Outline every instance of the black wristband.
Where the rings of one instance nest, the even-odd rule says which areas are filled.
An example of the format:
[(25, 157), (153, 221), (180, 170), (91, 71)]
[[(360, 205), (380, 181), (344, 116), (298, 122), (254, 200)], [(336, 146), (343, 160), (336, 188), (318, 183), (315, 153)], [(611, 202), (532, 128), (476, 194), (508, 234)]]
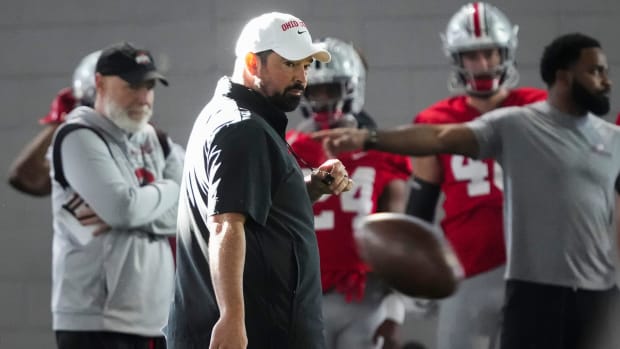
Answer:
[(410, 196), (407, 204), (406, 213), (420, 218), (428, 222), (432, 223), (434, 222), (436, 207), (440, 196), (441, 190), (440, 185), (428, 182), (414, 176), (410, 192)]
[(363, 148), (364, 150), (375, 149), (377, 145), (378, 139), (378, 133), (377, 129), (372, 128), (368, 128), (368, 136), (364, 143)]

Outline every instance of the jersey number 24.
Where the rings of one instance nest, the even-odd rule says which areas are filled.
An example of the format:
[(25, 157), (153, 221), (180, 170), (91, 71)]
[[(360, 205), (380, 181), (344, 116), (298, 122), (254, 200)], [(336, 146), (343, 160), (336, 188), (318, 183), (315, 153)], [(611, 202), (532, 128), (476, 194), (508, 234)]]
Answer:
[[(353, 187), (350, 191), (345, 192), (338, 196), (340, 204), (340, 209), (344, 212), (356, 213), (352, 222), (352, 228), (356, 227), (358, 220), (371, 213), (373, 205), (372, 198), (374, 185), (376, 174), (376, 170), (371, 167), (358, 167), (349, 177), (355, 182)], [(315, 216), (315, 230), (333, 230), (335, 227), (335, 220), (336, 210), (322, 210), (319, 214)], [(316, 203), (328, 200), (333, 195), (323, 195)]]

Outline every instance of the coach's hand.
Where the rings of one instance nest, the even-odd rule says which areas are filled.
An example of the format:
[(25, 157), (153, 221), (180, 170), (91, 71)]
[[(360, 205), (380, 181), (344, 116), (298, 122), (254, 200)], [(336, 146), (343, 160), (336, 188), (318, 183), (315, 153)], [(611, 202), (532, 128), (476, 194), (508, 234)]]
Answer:
[(333, 194), (338, 195), (351, 189), (353, 185), (353, 180), (349, 178), (347, 171), (339, 159), (330, 159), (325, 162), (306, 178), (307, 188), (312, 201), (318, 200), (322, 194)]
[(91, 225), (97, 228), (93, 232), (94, 237), (104, 233), (108, 231), (111, 227), (100, 218), (91, 207), (84, 203), (75, 211), (75, 216), (83, 226)]
[(363, 149), (366, 142), (369, 136), (369, 132), (367, 129), (345, 128), (337, 128), (335, 129), (331, 129), (319, 131), (312, 134), (312, 138), (322, 143), (327, 153), (333, 156), (337, 156), (339, 153)]
[(75, 193), (67, 203), (63, 205), (63, 209), (68, 210), (79, 222), (83, 226), (92, 226), (94, 229), (92, 234), (96, 236), (106, 232), (111, 228), (103, 219), (99, 217), (95, 211), (81, 198), (79, 194)]
[(243, 317), (239, 318), (222, 316), (215, 325), (212, 331), (211, 340), (209, 349), (247, 349), (248, 341)]

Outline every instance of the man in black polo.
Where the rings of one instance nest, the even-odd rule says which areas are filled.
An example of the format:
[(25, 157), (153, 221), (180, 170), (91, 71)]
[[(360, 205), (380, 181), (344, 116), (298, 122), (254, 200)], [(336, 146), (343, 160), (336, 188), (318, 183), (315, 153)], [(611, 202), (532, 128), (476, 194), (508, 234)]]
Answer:
[(166, 332), (169, 348), (278, 348), (319, 349), (324, 348), (318, 251), (313, 224), (312, 202), (324, 194), (338, 194), (351, 189), (352, 183), (339, 160), (329, 160), (304, 178), (295, 158), (284, 138), (287, 121), (286, 112), (297, 108), (306, 83), (306, 68), (316, 59), (325, 63), (331, 58), (328, 52), (312, 42), (305, 23), (292, 15), (273, 12), (254, 18), (247, 23), (237, 42), (235, 69), (231, 78), (224, 77), (219, 81), (214, 96), (198, 117), (189, 140), (179, 206), (178, 226), (177, 283)]

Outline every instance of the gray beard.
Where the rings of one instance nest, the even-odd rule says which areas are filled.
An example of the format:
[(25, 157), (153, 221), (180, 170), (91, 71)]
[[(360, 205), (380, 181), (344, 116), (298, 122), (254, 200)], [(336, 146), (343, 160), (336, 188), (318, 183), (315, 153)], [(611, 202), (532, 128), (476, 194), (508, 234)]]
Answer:
[(135, 133), (143, 130), (146, 126), (150, 120), (152, 115), (152, 110), (149, 108), (148, 110), (140, 121), (135, 120), (131, 118), (126, 110), (120, 107), (114, 102), (105, 98), (103, 105), (103, 109), (105, 114), (116, 126), (129, 133)]

